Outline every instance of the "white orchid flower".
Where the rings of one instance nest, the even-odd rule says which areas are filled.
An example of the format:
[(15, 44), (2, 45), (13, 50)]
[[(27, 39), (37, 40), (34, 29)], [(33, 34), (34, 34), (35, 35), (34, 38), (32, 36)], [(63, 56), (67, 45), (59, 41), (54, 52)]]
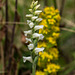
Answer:
[(38, 22), (42, 21), (42, 18), (38, 18), (37, 17), (36, 22)]
[(29, 31), (24, 31), (26, 37), (27, 35), (28, 34), (32, 34), (32, 30), (27, 30)]
[(36, 10), (35, 13), (37, 15), (38, 15), (43, 11), (39, 10)]
[(35, 48), (35, 54), (37, 54), (42, 51), (43, 53), (44, 48), (43, 47), (41, 48)]
[(33, 16), (32, 19), (33, 21), (39, 17), (37, 16)]
[(32, 42), (32, 40), (27, 38), (26, 39), (25, 37), (26, 41), (25, 43)]
[(43, 40), (44, 36), (42, 34), (34, 33), (33, 36), (33, 38), (39, 38), (39, 40)]
[(29, 44), (28, 47), (29, 50), (32, 50), (34, 48), (34, 44)]
[(30, 28), (33, 28), (34, 24), (32, 21), (29, 25)]
[(27, 14), (26, 17), (32, 17), (34, 15), (30, 14)]
[(44, 37), (42, 33), (41, 35), (40, 33), (39, 40), (43, 40)]
[(36, 33), (34, 33), (33, 36), (33, 38), (36, 38), (40, 36), (40, 34)]
[(27, 57), (23, 56), (23, 62), (24, 62), (28, 61), (32, 63), (32, 57), (31, 56)]
[(34, 29), (35, 31), (41, 29), (43, 29), (44, 26), (42, 25), (38, 25), (34, 27)]

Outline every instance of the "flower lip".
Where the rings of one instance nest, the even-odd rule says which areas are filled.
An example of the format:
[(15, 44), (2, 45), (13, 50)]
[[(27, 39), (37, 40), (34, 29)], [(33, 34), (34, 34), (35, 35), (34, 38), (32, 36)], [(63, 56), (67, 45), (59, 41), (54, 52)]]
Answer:
[(30, 14), (27, 14), (26, 17), (32, 17), (34, 15)]
[(32, 63), (32, 57), (31, 56), (27, 57), (23, 56), (23, 62), (24, 62), (28, 61)]
[(42, 18), (37, 18), (36, 21), (38, 22), (42, 21)]
[(25, 43), (32, 42), (32, 40), (27, 38), (26, 39), (25, 37), (26, 41)]
[(32, 19), (33, 21), (39, 17), (37, 16), (33, 16)]
[(34, 24), (33, 22), (30, 22), (29, 26), (31, 27), (29, 28), (33, 28)]
[(41, 48), (35, 48), (35, 54), (37, 54), (42, 51), (43, 53), (44, 48), (43, 47)]
[(43, 29), (44, 26), (42, 25), (38, 25), (34, 27), (35, 31), (41, 29)]
[(29, 31), (24, 31), (26, 37), (27, 35), (28, 34), (32, 34), (32, 30), (27, 30)]
[(43, 34), (34, 33), (33, 36), (33, 38), (39, 38), (39, 40), (43, 40), (44, 37)]
[(34, 14), (39, 15), (42, 11), (41, 10), (38, 10), (34, 12), (36, 13)]

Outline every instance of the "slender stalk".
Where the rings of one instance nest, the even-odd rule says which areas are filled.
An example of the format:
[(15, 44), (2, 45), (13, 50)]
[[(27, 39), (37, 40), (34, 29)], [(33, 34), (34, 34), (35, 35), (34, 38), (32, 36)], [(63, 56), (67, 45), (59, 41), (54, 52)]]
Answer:
[(62, 16), (64, 7), (65, 1), (66, 0), (62, 0), (61, 2), (60, 13), (61, 18)]
[(53, 0), (54, 6), (56, 10), (57, 8), (57, 4), (56, 0)]
[(6, 60), (8, 49), (8, 28), (7, 30), (8, 22), (7, 24), (8, 20), (8, 0), (5, 1), (5, 7), (6, 15), (5, 19), (6, 17), (6, 22), (5, 26), (6, 26), (5, 36), (5, 40), (4, 51), (4, 58), (5, 56), (4, 60), (5, 64), (4, 65), (6, 69)]
[[(10, 48), (9, 54), (10, 52), (9, 61), (8, 68), (9, 74), (8, 75), (12, 74), (11, 73), (12, 61), (12, 51), (13, 53), (12, 49), (14, 40), (15, 30), (15, 24), (16, 26), (15, 22), (12, 29), (11, 41)], [(14, 22), (18, 21), (17, 20), (17, 6), (18, 0), (16, 0), (15, 5), (15, 13)]]
[(36, 69), (36, 65), (33, 61), (32, 70), (32, 75), (35, 75)]

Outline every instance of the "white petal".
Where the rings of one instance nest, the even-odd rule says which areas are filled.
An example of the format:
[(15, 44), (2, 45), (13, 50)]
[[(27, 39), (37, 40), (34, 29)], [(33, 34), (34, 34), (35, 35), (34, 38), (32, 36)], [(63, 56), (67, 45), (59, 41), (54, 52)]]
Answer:
[(27, 30), (29, 31), (24, 31), (26, 37), (27, 35), (28, 34), (32, 34), (32, 30)]
[(39, 17), (37, 16), (33, 16), (32, 19), (33, 21)]
[(33, 29), (34, 24), (32, 21), (29, 25), (31, 29), (32, 27)]
[(34, 15), (30, 14), (27, 14), (26, 17), (32, 17)]
[(28, 10), (31, 12), (33, 12), (33, 10), (31, 9)]
[(39, 15), (42, 11), (41, 10), (38, 10), (34, 12), (36, 13), (34, 14)]
[(38, 1), (37, 1), (33, 4), (36, 5), (38, 4)]
[(43, 40), (44, 37), (42, 33), (41, 35), (40, 33), (39, 40)]
[(27, 24), (31, 23), (31, 20), (27, 20)]
[(44, 48), (35, 48), (35, 54), (39, 54), (37, 53), (40, 52), (44, 50)]
[(41, 29), (43, 29), (44, 26), (42, 25), (38, 25), (34, 27), (35, 31)]
[(35, 1), (33, 1), (31, 5), (31, 8), (33, 8), (34, 4)]
[(36, 11), (40, 6), (40, 4), (36, 6), (35, 9)]
[(25, 37), (26, 41), (25, 43), (32, 42), (32, 40), (27, 38), (26, 39)]
[(34, 48), (34, 44), (29, 44), (28, 47), (29, 50), (32, 50)]
[(33, 36), (33, 38), (36, 38), (40, 36), (38, 33), (34, 33)]
[(37, 40), (43, 40), (44, 36), (42, 34), (34, 33), (33, 36), (33, 38), (40, 38)]
[(32, 64), (32, 57), (31, 56), (27, 57), (24, 57), (23, 55), (23, 62), (30, 61)]
[(39, 18), (35, 20), (38, 22), (42, 21), (42, 18)]

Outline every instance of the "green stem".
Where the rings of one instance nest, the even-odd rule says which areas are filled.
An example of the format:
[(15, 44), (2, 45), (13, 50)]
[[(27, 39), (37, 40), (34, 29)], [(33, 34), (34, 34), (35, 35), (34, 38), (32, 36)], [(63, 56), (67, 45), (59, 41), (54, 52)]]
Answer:
[(57, 5), (56, 0), (53, 0), (54, 5), (55, 9), (57, 9)]
[(35, 75), (36, 69), (36, 65), (33, 61), (32, 68), (32, 75)]

